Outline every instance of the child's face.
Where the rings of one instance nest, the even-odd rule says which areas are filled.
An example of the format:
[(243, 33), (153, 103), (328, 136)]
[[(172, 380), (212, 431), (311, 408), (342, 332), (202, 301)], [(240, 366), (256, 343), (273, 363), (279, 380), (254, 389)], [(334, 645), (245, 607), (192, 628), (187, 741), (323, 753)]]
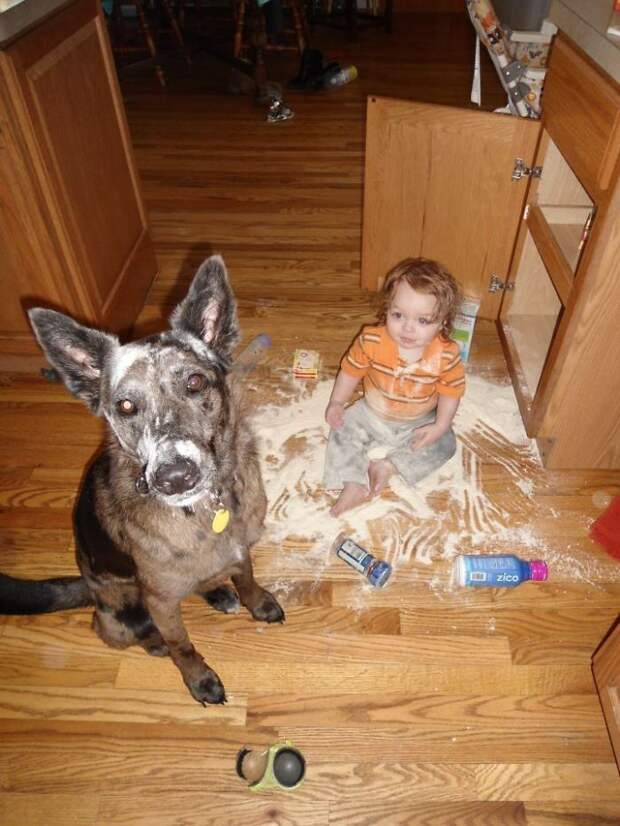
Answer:
[(402, 349), (408, 350), (420, 347), (425, 347), (438, 333), (443, 322), (443, 318), (435, 318), (437, 303), (436, 297), (415, 290), (402, 280), (395, 289), (387, 311), (386, 328), (388, 333)]

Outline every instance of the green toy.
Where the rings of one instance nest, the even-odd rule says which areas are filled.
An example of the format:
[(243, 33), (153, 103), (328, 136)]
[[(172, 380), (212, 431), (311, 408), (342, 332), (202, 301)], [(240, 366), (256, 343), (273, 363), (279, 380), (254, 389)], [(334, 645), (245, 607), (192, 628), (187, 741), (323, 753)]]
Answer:
[(237, 756), (236, 770), (238, 775), (249, 783), (249, 788), (256, 792), (277, 789), (290, 791), (296, 788), (302, 783), (305, 773), (305, 760), (299, 751), (295, 749), (290, 741), (286, 740), (270, 746), (266, 751), (256, 752), (246, 747), (240, 750)]

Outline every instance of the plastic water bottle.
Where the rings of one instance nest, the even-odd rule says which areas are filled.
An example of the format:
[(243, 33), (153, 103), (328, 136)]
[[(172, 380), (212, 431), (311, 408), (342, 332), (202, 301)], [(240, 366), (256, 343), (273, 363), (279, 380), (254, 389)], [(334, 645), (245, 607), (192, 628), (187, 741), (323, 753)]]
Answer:
[(391, 564), (377, 558), (372, 554), (349, 538), (342, 532), (334, 542), (332, 547), (338, 557), (342, 559), (358, 572), (366, 576), (371, 585), (375, 587), (384, 587), (392, 572)]
[(265, 353), (271, 345), (271, 337), (265, 333), (261, 333), (250, 341), (234, 361), (232, 369), (237, 372), (248, 373), (255, 368), (257, 364), (261, 361)]
[(358, 75), (357, 68), (353, 65), (341, 69), (324, 77), (323, 82), (324, 88), (331, 88), (344, 85), (356, 79)]
[(544, 581), (548, 578), (548, 568), (546, 563), (540, 560), (526, 561), (512, 555), (458, 555), (455, 560), (454, 570), (456, 583), (462, 586), (485, 587), (515, 587), (527, 580)]

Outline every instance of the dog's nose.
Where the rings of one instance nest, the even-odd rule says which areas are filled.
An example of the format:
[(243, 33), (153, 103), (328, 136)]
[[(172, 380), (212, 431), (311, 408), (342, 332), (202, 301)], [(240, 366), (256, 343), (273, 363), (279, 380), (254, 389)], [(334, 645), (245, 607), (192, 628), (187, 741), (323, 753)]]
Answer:
[(154, 479), (154, 485), (158, 490), (166, 495), (172, 495), (186, 492), (192, 489), (196, 484), (199, 478), (199, 470), (196, 464), (188, 458), (180, 458), (172, 462), (160, 465), (156, 471)]

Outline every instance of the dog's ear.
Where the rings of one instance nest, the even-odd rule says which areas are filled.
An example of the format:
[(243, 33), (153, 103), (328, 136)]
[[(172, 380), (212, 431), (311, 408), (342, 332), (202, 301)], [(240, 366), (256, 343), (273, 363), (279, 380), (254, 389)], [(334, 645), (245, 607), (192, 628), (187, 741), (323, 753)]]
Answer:
[(239, 338), (239, 328), (236, 309), (236, 302), (229, 283), (227, 272), (223, 259), (217, 254), (205, 260), (196, 273), (186, 297), (176, 308), (171, 317), (171, 324), (173, 328), (191, 332), (219, 353), (226, 357), (231, 356), (233, 349)]
[(49, 361), (56, 369), (70, 392), (88, 405), (94, 413), (98, 413), (101, 391), (101, 377), (105, 360), (118, 345), (118, 339), (108, 334), (77, 324), (73, 319), (56, 311), (35, 307), (28, 312), (29, 317), (37, 338)]

